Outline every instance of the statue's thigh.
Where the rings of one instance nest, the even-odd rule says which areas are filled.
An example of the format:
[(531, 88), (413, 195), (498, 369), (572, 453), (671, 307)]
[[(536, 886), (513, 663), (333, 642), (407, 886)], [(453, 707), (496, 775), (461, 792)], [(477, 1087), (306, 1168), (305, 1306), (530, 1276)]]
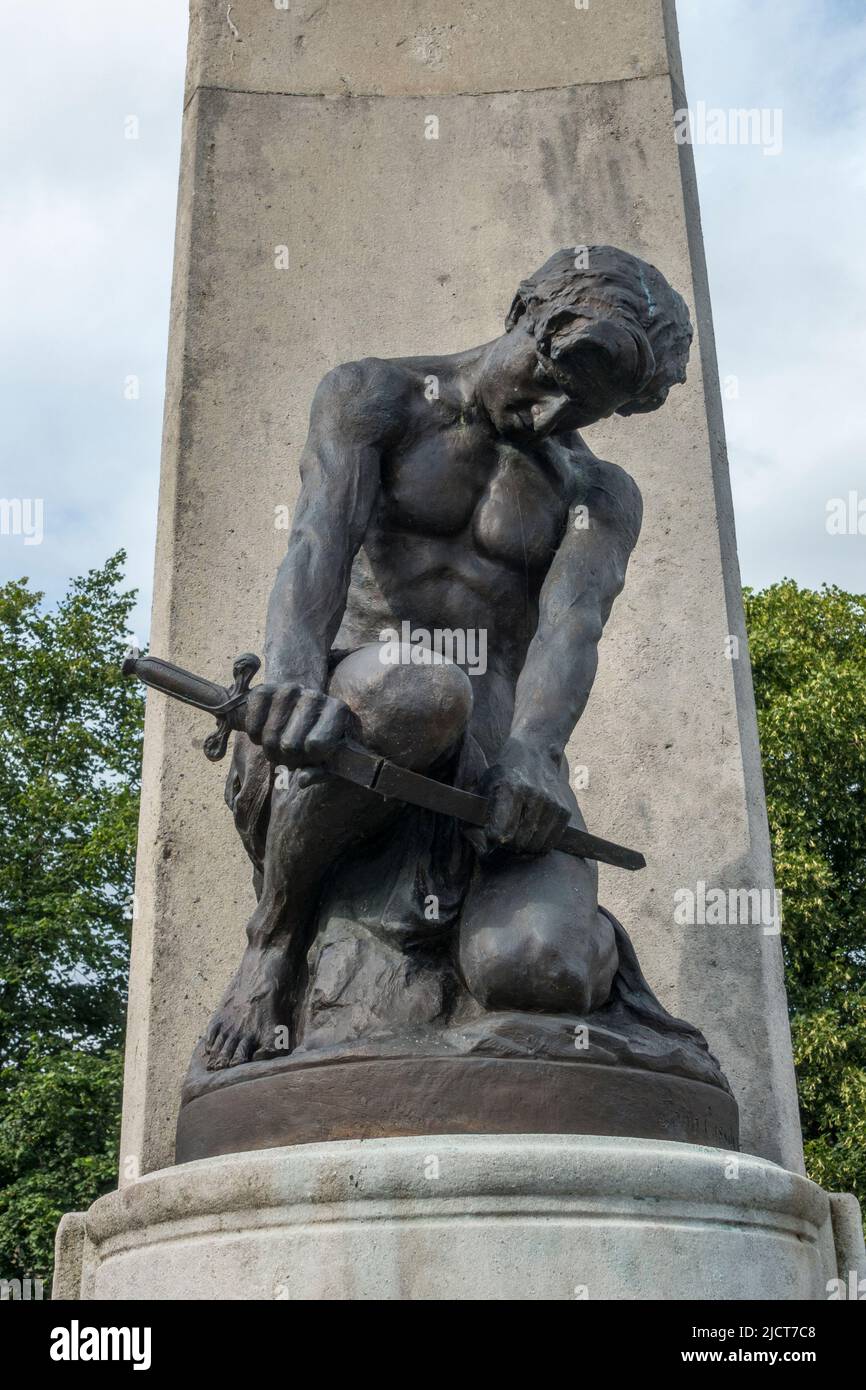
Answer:
[(618, 960), (610, 922), (598, 910), (596, 864), (555, 851), (538, 858), (522, 858), (502, 852), (479, 864), (462, 912), (459, 953), (461, 970), (470, 992), (487, 1008), (586, 1014), (607, 1000)]
[(412, 662), (412, 648), (401, 649), (401, 661), (383, 661), (384, 647), (370, 644), (350, 654), (336, 666), (330, 678), (329, 693), (345, 702), (359, 720), (359, 738), (368, 748), (414, 770), (424, 770), (454, 747), (468, 726), (472, 711), (473, 697), (470, 680), (461, 668), (449, 663), (421, 665)]

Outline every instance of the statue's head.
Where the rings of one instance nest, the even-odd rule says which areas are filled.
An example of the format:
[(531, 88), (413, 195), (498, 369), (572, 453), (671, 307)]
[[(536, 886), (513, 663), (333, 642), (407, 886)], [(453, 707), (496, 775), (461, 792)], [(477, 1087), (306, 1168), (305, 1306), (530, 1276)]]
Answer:
[(656, 410), (664, 403), (672, 385), (685, 381), (692, 330), (687, 305), (656, 268), (626, 252), (607, 246), (562, 249), (520, 284), (506, 321), (506, 335), (497, 341), (487, 358), (480, 387), (481, 398), (497, 429), (504, 434), (544, 436), (584, 428), (616, 412), (625, 415)]

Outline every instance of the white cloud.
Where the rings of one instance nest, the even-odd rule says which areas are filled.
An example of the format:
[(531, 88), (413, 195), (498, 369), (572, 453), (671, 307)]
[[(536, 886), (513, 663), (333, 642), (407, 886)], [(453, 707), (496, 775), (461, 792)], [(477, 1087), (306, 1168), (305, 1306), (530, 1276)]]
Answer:
[[(4, 11), (3, 168), (0, 184), (0, 294), (3, 304), (3, 441), (0, 491), (6, 496), (44, 497), (47, 530), (41, 547), (24, 547), (22, 538), (0, 537), (0, 578), (27, 574), (53, 598), (63, 591), (69, 577), (100, 563), (122, 543), (129, 551), (129, 580), (143, 591), (136, 623), (145, 630), (149, 610), (187, 17), (180, 0), (148, 0), (146, 7), (106, 0), (34, 0)], [(142, 381), (139, 401), (124, 400), (124, 379), (134, 373)], [(124, 139), (127, 116), (139, 119), (139, 139)]]
[(862, 410), (864, 346), (863, 306), (866, 281), (863, 246), (866, 206), (866, 16), (861, 5), (771, 0), (678, 0), (689, 103), (723, 107), (781, 107), (784, 120), (784, 152), (772, 159), (753, 147), (695, 146), (721, 375), (738, 378), (739, 398), (724, 402), (743, 580), (759, 586), (786, 575), (813, 586), (824, 580), (857, 590), (866, 589), (866, 537), (830, 537), (825, 529), (826, 499), (857, 489), (866, 495), (866, 436)]

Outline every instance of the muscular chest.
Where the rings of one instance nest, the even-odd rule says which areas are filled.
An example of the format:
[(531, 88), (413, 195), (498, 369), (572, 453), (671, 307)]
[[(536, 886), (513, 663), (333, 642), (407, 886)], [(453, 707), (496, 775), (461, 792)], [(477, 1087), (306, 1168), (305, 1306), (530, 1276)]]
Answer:
[(564, 481), (554, 462), (499, 442), (492, 443), (471, 430), (453, 430), (420, 442), (391, 460), (384, 477), (385, 509), (390, 525), (430, 536), (453, 536), (487, 557), (515, 567), (546, 568), (560, 542), (567, 517)]

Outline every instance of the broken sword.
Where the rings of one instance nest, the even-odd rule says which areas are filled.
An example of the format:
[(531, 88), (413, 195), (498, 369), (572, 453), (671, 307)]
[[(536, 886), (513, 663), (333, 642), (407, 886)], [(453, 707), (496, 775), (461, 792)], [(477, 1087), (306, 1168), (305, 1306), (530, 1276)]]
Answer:
[[(489, 806), (487, 798), (406, 769), (346, 738), (323, 764), (328, 771), (387, 798), (396, 799), (482, 828), (487, 824)], [(251, 681), (262, 665), (258, 657), (248, 652), (238, 657), (233, 666), (233, 684), (229, 689), (193, 674), (169, 662), (153, 656), (141, 656), (136, 648), (129, 648), (122, 665), (123, 674), (136, 677), (145, 684), (216, 717), (218, 727), (204, 742), (204, 753), (213, 762), (225, 756), (231, 731), (245, 730), (244, 709)], [(593, 835), (572, 825), (565, 827), (555, 847), (560, 851), (632, 871), (644, 868), (644, 855)]]

